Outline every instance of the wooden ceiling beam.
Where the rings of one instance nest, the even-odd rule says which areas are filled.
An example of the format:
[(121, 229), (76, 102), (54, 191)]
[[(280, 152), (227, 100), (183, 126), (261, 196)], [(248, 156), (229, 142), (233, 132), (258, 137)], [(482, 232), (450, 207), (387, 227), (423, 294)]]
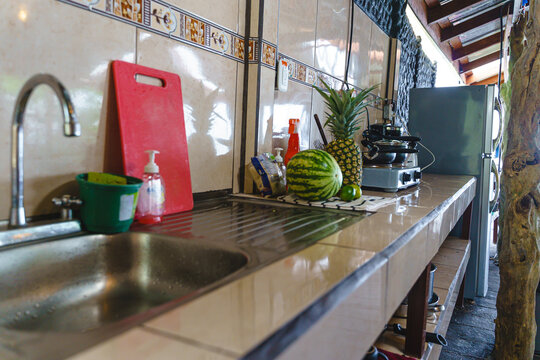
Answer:
[(452, 59), (453, 61), (461, 59), (476, 52), (484, 49), (500, 42), (500, 33), (496, 33), (492, 35), (482, 39), (464, 47), (452, 50)]
[(466, 8), (475, 4), (484, 1), (482, 0), (454, 0), (446, 4), (428, 8), (427, 11), (427, 21), (428, 25), (430, 25), (440, 21)]
[[(447, 58), (451, 61), (452, 51), (450, 44), (446, 42), (442, 44), (439, 40), (441, 35), (441, 29), (439, 24), (427, 25), (427, 6), (425, 0), (408, 0), (408, 3), (433, 40), (438, 45), (440, 49)], [(452, 63), (459, 74), (459, 67), (457, 62), (452, 62)]]
[(475, 81), (474, 79), (475, 79), (473, 72), (467, 72), (469, 73), (460, 74), (464, 80), (465, 84), (468, 85), (469, 85)]
[[(498, 75), (498, 74), (485, 79), (477, 81), (474, 81), (469, 84), (468, 82), (467, 85), (484, 85), (497, 84), (498, 82)], [(501, 84), (504, 83), (504, 74), (501, 74)]]
[[(505, 4), (499, 7), (493, 9), (464, 22), (457, 25), (446, 28), (441, 30), (440, 42), (444, 42), (456, 37), (466, 32), (481, 26), (494, 20), (499, 19), (501, 12), (501, 7), (506, 7), (509, 3), (505, 3)], [(507, 11), (503, 8), (502, 11), (504, 16), (506, 15)], [(510, 13), (514, 12), (513, 11), (513, 7), (510, 7)]]
[(472, 70), (478, 67), (499, 59), (499, 52), (495, 52), (478, 59), (464, 64), (460, 64), (460, 73), (464, 73)]

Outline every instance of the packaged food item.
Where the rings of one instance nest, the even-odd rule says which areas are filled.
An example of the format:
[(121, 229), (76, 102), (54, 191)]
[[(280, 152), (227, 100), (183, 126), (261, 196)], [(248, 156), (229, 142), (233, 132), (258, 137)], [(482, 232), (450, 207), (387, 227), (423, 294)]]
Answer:
[(270, 153), (264, 153), (262, 154), (251, 158), (251, 162), (248, 167), (253, 179), (256, 184), (259, 191), (263, 196), (277, 196), (285, 193), (285, 182), (284, 175), (278, 165), (274, 156)]

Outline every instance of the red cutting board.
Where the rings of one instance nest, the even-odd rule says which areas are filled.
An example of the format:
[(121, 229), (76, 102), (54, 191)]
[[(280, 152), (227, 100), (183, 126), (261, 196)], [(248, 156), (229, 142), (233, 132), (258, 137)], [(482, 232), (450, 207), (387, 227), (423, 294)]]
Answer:
[[(165, 185), (165, 214), (169, 214), (193, 209), (193, 201), (187, 143), (184, 120), (183, 106), (180, 77), (175, 74), (121, 61), (113, 61), (112, 67), (115, 86), (123, 161), (124, 171), (126, 175), (142, 178), (144, 167), (148, 162), (148, 155), (144, 150), (157, 150), (161, 153), (156, 155), (156, 161)], [(152, 85), (138, 81), (136, 75), (142, 75), (152, 79), (159, 85)]]

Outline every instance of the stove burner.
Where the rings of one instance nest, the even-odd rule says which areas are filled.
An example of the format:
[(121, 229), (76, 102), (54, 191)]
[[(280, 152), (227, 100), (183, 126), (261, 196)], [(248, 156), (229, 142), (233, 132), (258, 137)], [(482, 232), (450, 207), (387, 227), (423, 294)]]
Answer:
[(367, 166), (363, 168), (362, 183), (362, 188), (372, 188), (385, 191), (386, 192), (395, 192), (419, 184), (421, 177), (421, 171), (419, 167), (412, 167), (400, 166), (396, 164), (375, 164), (375, 166)]

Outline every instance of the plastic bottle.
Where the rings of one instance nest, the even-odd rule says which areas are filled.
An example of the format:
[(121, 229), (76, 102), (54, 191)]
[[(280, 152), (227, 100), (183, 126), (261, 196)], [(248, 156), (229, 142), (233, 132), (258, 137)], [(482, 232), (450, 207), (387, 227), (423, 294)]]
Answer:
[(160, 152), (156, 150), (148, 150), (144, 152), (149, 153), (149, 161), (144, 169), (144, 173), (142, 178), (143, 182), (139, 193), (139, 197), (137, 207), (137, 213), (136, 217), (137, 221), (143, 224), (152, 224), (161, 222), (164, 210), (165, 196), (165, 189), (163, 181), (159, 173), (159, 168), (155, 161), (155, 154)]
[(299, 119), (289, 119), (289, 129), (288, 131), (290, 135), (288, 143), (288, 146), (284, 161), (286, 167), (289, 161), (294, 155), (300, 151), (299, 142), (299, 136), (298, 131)]
[(277, 163), (280, 170), (281, 170), (284, 182), (285, 184), (286, 182), (286, 168), (284, 164), (284, 161), (281, 155), (281, 153), (283, 150), (284, 149), (278, 147), (274, 149), (276, 152), (275, 159)]

